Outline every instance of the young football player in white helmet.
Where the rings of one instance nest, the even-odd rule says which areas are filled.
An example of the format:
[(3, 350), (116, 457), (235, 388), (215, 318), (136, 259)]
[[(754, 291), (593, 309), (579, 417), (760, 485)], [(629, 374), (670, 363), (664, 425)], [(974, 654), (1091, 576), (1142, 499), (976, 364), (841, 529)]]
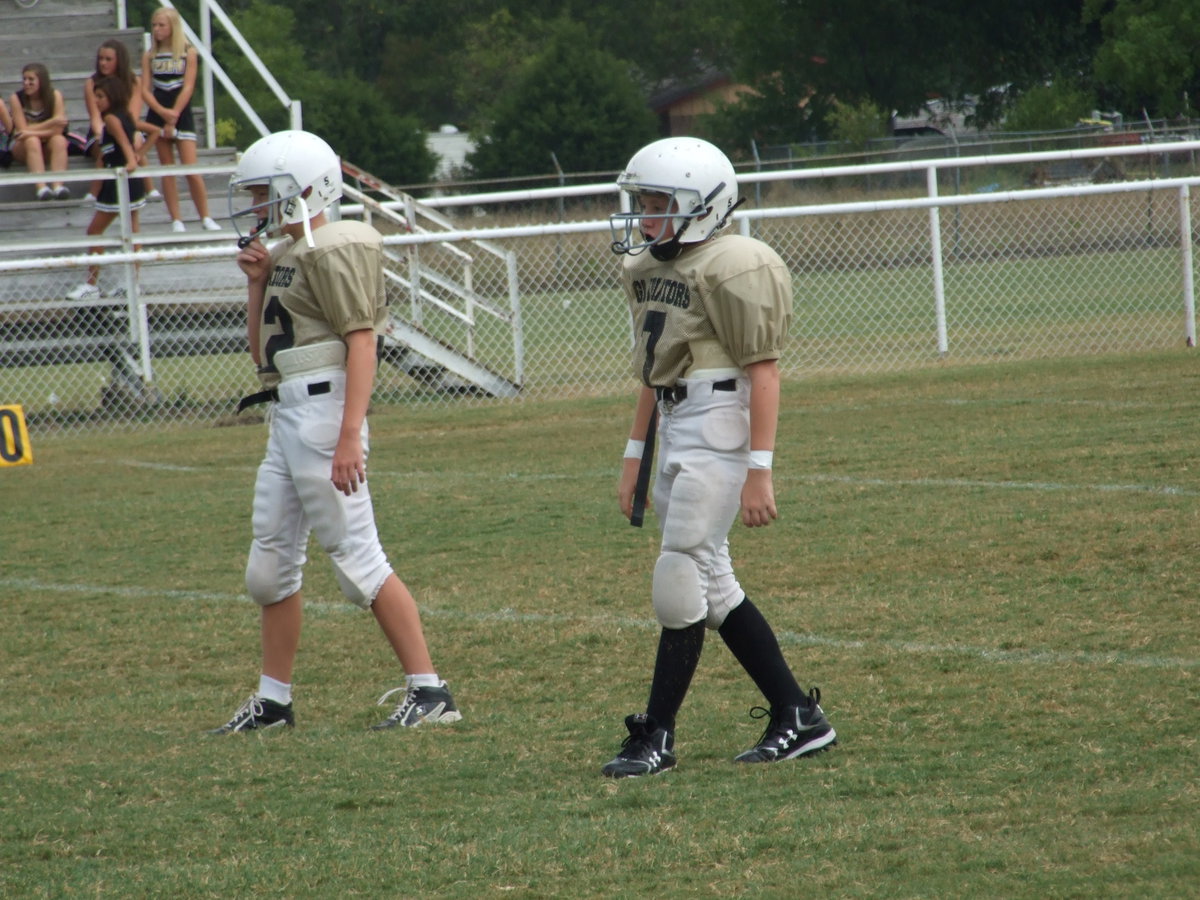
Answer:
[[(675, 766), (675, 721), (700, 658), (706, 629), (715, 629), (765, 697), (769, 708), (754, 707), (750, 715), (769, 720), (758, 744), (734, 757), (740, 763), (774, 762), (819, 752), (836, 742), (836, 735), (821, 709), (819, 689), (803, 693), (784, 658), (772, 628), (742, 590), (731, 563), (728, 534), (738, 515), (747, 527), (767, 526), (777, 515), (771, 474), (780, 394), (779, 360), (792, 316), (792, 282), (780, 256), (760, 240), (723, 231), (739, 202), (735, 170), (723, 152), (704, 140), (682, 137), (655, 141), (634, 154), (616, 182), (632, 203), (632, 212), (612, 215), (613, 250), (622, 255), (622, 279), (635, 325), (634, 372), (642, 381), (617, 491), (621, 512), (640, 526), (651, 472), (654, 468), (653, 504), (663, 537), (651, 584), (653, 608), (662, 628), (646, 711), (625, 718), (628, 733), (617, 756), (601, 768), (606, 777), (653, 775)], [(655, 435), (660, 445), (654, 466)]]
[[(390, 566), (380, 543), (367, 481), (368, 431), (366, 416), (376, 371), (377, 344), (387, 324), (382, 236), (362, 221), (334, 221), (330, 207), (342, 196), (341, 161), (324, 140), (304, 131), (282, 131), (260, 139), (245, 151), (230, 182), (230, 209), (240, 237), (237, 263), (248, 278), (248, 343), (263, 389), (238, 405), (268, 401), (269, 438), (266, 453), (257, 473), (246, 581), (249, 594), (261, 608), (262, 669), (258, 689), (215, 734), (294, 725), (291, 678), (300, 635), (302, 570), (311, 531), (331, 558), (339, 586), (349, 601), (373, 613), (406, 674), (403, 686), (386, 692), (379, 702), (400, 693), (393, 712), (374, 729), (459, 721), (462, 715), (432, 662), (414, 598)], [(283, 238), (269, 249), (264, 239)]]

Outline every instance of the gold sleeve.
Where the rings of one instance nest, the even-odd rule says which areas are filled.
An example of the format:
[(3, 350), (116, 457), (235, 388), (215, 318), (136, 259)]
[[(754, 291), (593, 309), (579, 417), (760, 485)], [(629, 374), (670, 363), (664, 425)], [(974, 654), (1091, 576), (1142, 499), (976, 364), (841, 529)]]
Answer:
[(766, 245), (746, 237), (724, 252), (718, 265), (711, 266), (702, 289), (710, 320), (718, 339), (740, 367), (763, 360), (779, 358), (789, 332), (793, 309), (792, 279), (782, 259)]
[(345, 240), (320, 248), (309, 254), (306, 276), (331, 329), (339, 335), (366, 328), (374, 328), (377, 320), (379, 300), (382, 293), (382, 244), (355, 240)]

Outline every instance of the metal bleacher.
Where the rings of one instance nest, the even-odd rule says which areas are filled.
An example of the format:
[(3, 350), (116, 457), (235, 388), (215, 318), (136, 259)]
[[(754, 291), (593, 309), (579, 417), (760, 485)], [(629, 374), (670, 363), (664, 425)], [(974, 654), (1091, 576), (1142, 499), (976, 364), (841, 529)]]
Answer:
[[(139, 66), (144, 42), (143, 28), (118, 28), (116, 5), (112, 0), (40, 0), (29, 8), (0, 1), (0, 75), (5, 103), (20, 86), (21, 70), (30, 61), (46, 64), (54, 87), (62, 93), (71, 131), (85, 136), (89, 128), (82, 87), (93, 70), (98, 45), (111, 37), (125, 42), (135, 66)], [(96, 162), (87, 156), (68, 156), (68, 170), (47, 180), (63, 180), (72, 193), (69, 200), (37, 201), (34, 180), (18, 162), (13, 162), (0, 182), (0, 259), (84, 253), (89, 243), (84, 233), (95, 211), (87, 196)], [(174, 235), (164, 202), (147, 203), (140, 213), (140, 230), (147, 243), (173, 247), (212, 244), (214, 240), (229, 240), (228, 235), (203, 233), (184, 179), (178, 176), (181, 215), (188, 231)], [(226, 190), (229, 172), (236, 159), (235, 147), (207, 149), (201, 139), (197, 163), (206, 186), (211, 216), (220, 220), (227, 212)], [(79, 281), (82, 271), (66, 276), (60, 271), (5, 272), (3, 299), (48, 299), (61, 296), (72, 282), (61, 283), (64, 276)], [(160, 187), (162, 175), (179, 171), (177, 166), (162, 167), (151, 149), (144, 172)], [(141, 287), (153, 291), (157, 280), (153, 271), (147, 271)], [(103, 236), (112, 242), (118, 230), (116, 222)], [(204, 116), (196, 115), (202, 127)]]
[[(41, 0), (28, 9), (9, 2), (0, 3), (0, 77), (5, 103), (20, 87), (22, 66), (37, 61), (48, 67), (54, 87), (62, 93), (72, 133), (87, 134), (88, 124), (83, 92), (84, 81), (93, 73), (96, 52), (101, 42), (112, 37), (125, 42), (135, 67), (139, 65), (144, 46), (144, 27), (117, 28), (114, 0)], [(31, 185), (0, 184), (0, 233), (72, 230), (85, 228), (92, 212), (82, 199), (88, 188), (83, 174), (95, 164), (89, 157), (73, 156), (68, 159), (73, 200), (38, 204)], [(198, 162), (211, 164), (230, 163), (236, 158), (234, 148), (201, 149)], [(145, 210), (142, 220), (145, 226), (169, 225), (165, 209), (158, 205)], [(228, 175), (215, 175), (205, 180), (211, 197), (221, 204)], [(181, 184), (185, 219), (193, 217), (185, 185)], [(148, 161), (152, 166), (158, 162), (152, 151)], [(14, 163), (9, 172), (19, 171), (20, 166)], [(198, 116), (198, 125), (203, 126), (203, 116)], [(80, 211), (78, 216), (68, 215), (74, 210)]]
[[(246, 350), (245, 282), (234, 261), (233, 231), (207, 232), (201, 229), (183, 174), (202, 174), (207, 190), (210, 215), (229, 229), (227, 187), (238, 154), (235, 148), (208, 148), (202, 133), (196, 167), (160, 166), (152, 150), (148, 165), (131, 176), (176, 177), (186, 233), (174, 233), (164, 202), (147, 203), (141, 211), (137, 236), (115, 221), (99, 239), (85, 235), (95, 208), (85, 197), (96, 170), (90, 157), (70, 156), (67, 172), (43, 179), (67, 183), (72, 199), (37, 201), (34, 177), (16, 163), (0, 174), (0, 370), (111, 362), (105, 397), (130, 411), (162, 399), (148, 374), (154, 359), (241, 353)], [(20, 86), (21, 68), (30, 61), (46, 64), (55, 87), (62, 92), (73, 133), (86, 134), (88, 127), (83, 91), (101, 41), (114, 37), (125, 42), (139, 68), (145, 37), (142, 28), (118, 28), (117, 4), (110, 0), (39, 0), (31, 7), (0, 0), (0, 62), (5, 101)], [(384, 361), (436, 390), (513, 396), (520, 385), (481, 364), (469, 347), (458, 347), (423, 327), (421, 315), (405, 318), (394, 313), (393, 331), (385, 340)], [(445, 310), (453, 302), (477, 311), (491, 308), (470, 288), (470, 276), (441, 288), (443, 277), (411, 256), (398, 254), (389, 266), (390, 289)], [(101, 265), (102, 299), (79, 303), (66, 299), (93, 260)], [(376, 215), (403, 231), (411, 224), (348, 184), (347, 200), (374, 206)], [(371, 179), (372, 191), (397, 204), (412, 200)], [(205, 128), (199, 85), (192, 101), (199, 129)], [(471, 255), (455, 248), (454, 265), (471, 267)], [(90, 246), (104, 247), (103, 256), (87, 256)], [(140, 269), (135, 271), (132, 252), (139, 248)], [(452, 321), (474, 323), (460, 312)], [(443, 290), (448, 300), (433, 295)]]
[[(201, 135), (196, 170), (161, 166), (153, 149), (143, 171), (160, 187), (163, 175), (176, 176), (186, 233), (174, 233), (164, 202), (147, 203), (140, 213), (140, 246), (198, 257), (174, 260), (168, 265), (143, 265), (135, 289), (145, 299), (153, 297), (150, 352), (155, 356), (177, 356), (223, 349), (228, 353), (245, 347), (245, 317), (231, 311), (244, 302), (244, 284), (230, 253), (220, 260), (210, 257), (218, 245), (232, 243), (230, 232), (203, 232), (183, 175), (194, 171), (204, 179), (211, 215), (219, 221), (227, 215), (226, 185), (237, 155), (235, 147), (208, 149)], [(121, 298), (122, 267), (105, 266), (100, 279), (112, 299), (96, 305), (63, 305), (64, 293), (83, 280), (83, 267), (44, 266), (0, 273), (0, 367), (37, 366), (103, 359), (112, 362), (111, 385), (124, 385), (129, 395), (141, 391), (136, 349), (120, 322), (125, 311)], [(135, 68), (139, 68), (146, 37), (144, 26), (119, 28), (115, 0), (38, 0), (34, 5), (5, 2), (0, 2), (0, 80), (5, 103), (20, 88), (22, 67), (33, 61), (46, 65), (54, 87), (62, 93), (71, 132), (86, 136), (88, 125), (83, 85), (93, 71), (97, 49), (105, 39), (116, 38), (126, 43)], [(85, 233), (95, 211), (88, 195), (96, 162), (87, 156), (71, 155), (67, 171), (45, 179), (64, 182), (72, 193), (69, 200), (37, 201), (33, 177), (15, 160), (0, 179), (0, 261), (80, 257), (92, 243), (112, 246), (119, 237), (119, 222), (110, 226), (100, 241), (89, 240)], [(229, 291), (212, 291), (214, 266), (227, 271)], [(202, 281), (211, 287), (202, 297), (190, 296), (189, 285)], [(199, 128), (205, 127), (198, 90), (193, 103)], [(121, 247), (112, 247), (103, 259), (111, 262)]]

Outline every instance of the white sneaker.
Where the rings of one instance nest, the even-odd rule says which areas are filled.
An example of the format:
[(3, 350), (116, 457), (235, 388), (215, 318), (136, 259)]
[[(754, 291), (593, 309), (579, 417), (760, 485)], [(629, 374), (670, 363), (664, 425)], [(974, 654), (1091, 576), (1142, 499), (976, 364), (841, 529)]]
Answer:
[(88, 301), (101, 299), (102, 293), (98, 286), (86, 283), (76, 287), (66, 294), (66, 299), (73, 301)]
[(217, 231), (222, 230), (222, 226), (220, 224), (210, 217), (204, 217), (202, 221), (202, 226), (205, 231)]
[(184, 233), (186, 229), (184, 222), (181, 220), (173, 220), (171, 227), (173, 233)]
[(150, 202), (158, 202), (163, 201), (163, 195), (158, 189), (154, 188), (149, 191), (145, 196), (145, 199)]
[(43, 186), (36, 191), (36, 196), (39, 201), (48, 201), (54, 198), (54, 193), (49, 186)]

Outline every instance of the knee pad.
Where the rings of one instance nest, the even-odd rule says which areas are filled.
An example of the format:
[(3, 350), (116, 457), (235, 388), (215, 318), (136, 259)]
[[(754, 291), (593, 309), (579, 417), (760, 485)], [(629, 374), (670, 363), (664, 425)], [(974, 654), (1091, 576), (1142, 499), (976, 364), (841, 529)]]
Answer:
[(252, 543), (246, 567), (245, 582), (249, 595), (260, 606), (272, 605), (297, 592), (301, 588), (303, 559), (297, 562), (269, 549), (256, 540)]
[(329, 551), (334, 568), (335, 577), (344, 596), (353, 604), (363, 609), (370, 609), (376, 595), (393, 571), (381, 549), (377, 546), (373, 551), (347, 552), (341, 548), (335, 548)]
[(700, 571), (694, 559), (686, 554), (664, 550), (657, 561), (653, 575), (652, 590), (653, 607), (659, 623), (665, 628), (678, 629), (684, 628), (706, 618), (705, 590), (702, 584)]

